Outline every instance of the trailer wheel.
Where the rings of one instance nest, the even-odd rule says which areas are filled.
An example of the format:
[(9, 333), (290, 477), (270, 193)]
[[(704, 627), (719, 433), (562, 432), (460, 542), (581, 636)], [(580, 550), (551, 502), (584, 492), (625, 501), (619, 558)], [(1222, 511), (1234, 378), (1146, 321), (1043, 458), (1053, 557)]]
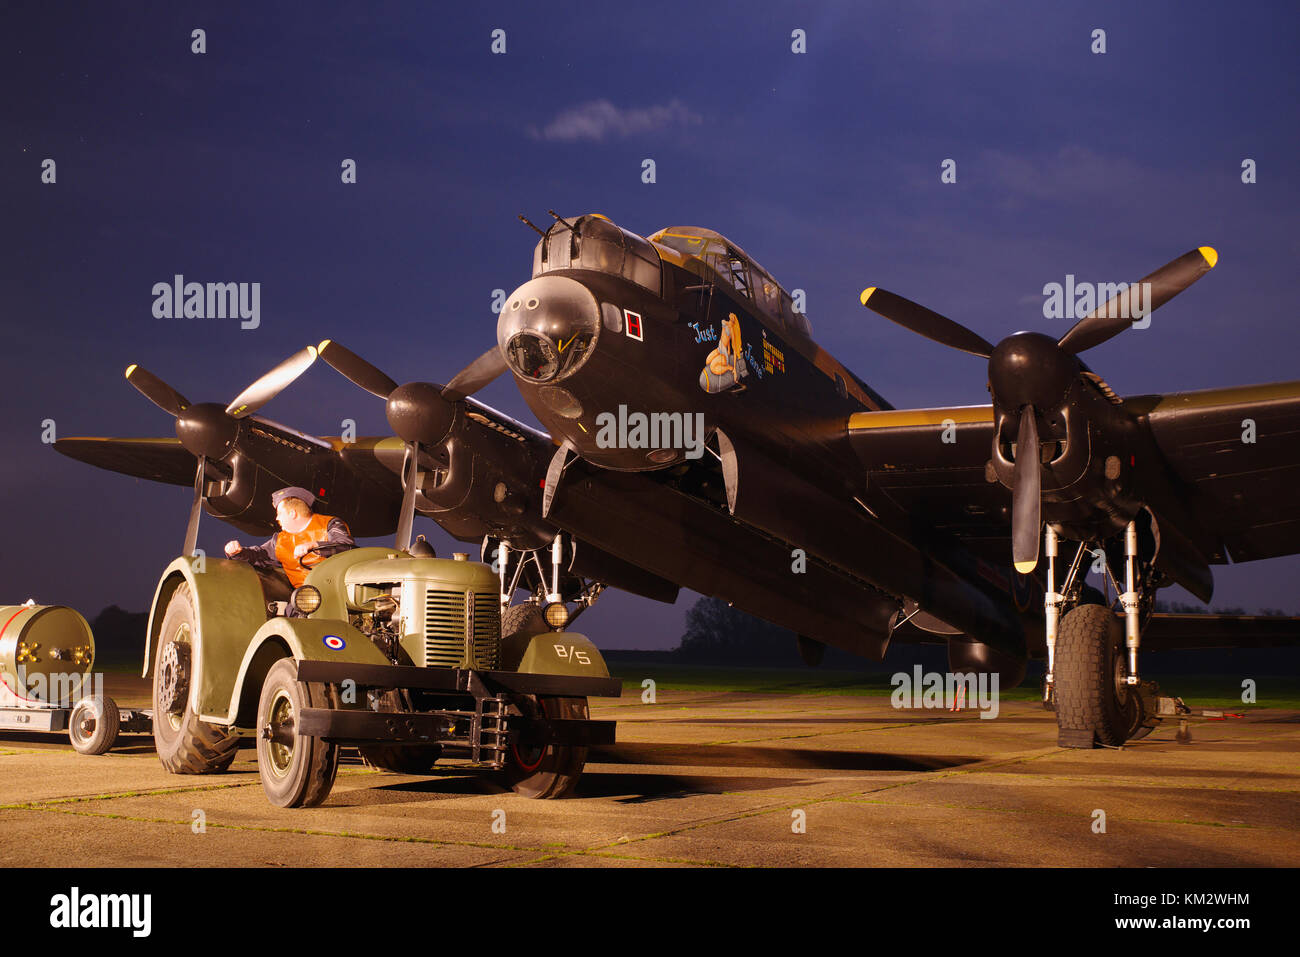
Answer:
[[(516, 794), (535, 799), (552, 799), (566, 797), (573, 791), (585, 765), (588, 749), (580, 746), (556, 745), (529, 745), (524, 735), (511, 734), (506, 763), (502, 773), (507, 784)], [(590, 716), (586, 697), (528, 696), (520, 708), (530, 708), (533, 715), (556, 719), (586, 719)]]
[(116, 741), (120, 728), (120, 712), (114, 700), (106, 695), (98, 698), (88, 696), (80, 700), (74, 707), (70, 715), (68, 731), (71, 744), (78, 753), (90, 755), (100, 755), (110, 750)]
[(323, 802), (330, 792), (337, 772), (339, 747), (320, 738), (304, 737), (297, 732), (297, 722), (304, 707), (327, 707), (323, 689), (297, 680), (297, 662), (290, 657), (276, 661), (267, 674), (259, 701), (257, 721), (257, 754), (259, 774), (265, 793), (272, 804), (281, 807), (316, 806)]
[(1109, 746), (1121, 746), (1138, 724), (1135, 712), (1139, 706), (1136, 692), (1125, 683), (1127, 669), (1122, 622), (1108, 607), (1086, 603), (1074, 609), (1062, 619), (1055, 649), (1055, 696), (1061, 745), (1077, 747), (1092, 747), (1094, 742)]
[(241, 737), (229, 732), (225, 727), (201, 721), (190, 706), (189, 684), (192, 673), (192, 661), (198, 634), (197, 619), (188, 583), (182, 583), (173, 594), (163, 618), (154, 665), (152, 695), (154, 740), (160, 761), (169, 772), (179, 774), (202, 774), (223, 771), (234, 761)]

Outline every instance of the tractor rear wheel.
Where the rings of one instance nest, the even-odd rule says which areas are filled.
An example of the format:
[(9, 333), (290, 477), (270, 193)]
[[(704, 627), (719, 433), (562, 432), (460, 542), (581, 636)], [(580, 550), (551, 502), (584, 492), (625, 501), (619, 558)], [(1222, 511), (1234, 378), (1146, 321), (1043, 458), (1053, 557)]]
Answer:
[(190, 685), (193, 660), (197, 652), (198, 631), (195, 607), (188, 583), (183, 583), (174, 592), (167, 607), (158, 636), (152, 684), (153, 734), (159, 759), (168, 771), (178, 774), (202, 774), (223, 771), (233, 762), (240, 743), (240, 736), (219, 725), (201, 721), (191, 707)]
[[(523, 715), (522, 733), (511, 733), (503, 776), (506, 783), (516, 794), (535, 799), (551, 799), (565, 797), (572, 793), (585, 766), (588, 748), (583, 746), (529, 743), (527, 732), (527, 719), (532, 716), (553, 719), (586, 719), (590, 716), (586, 697), (529, 696), (521, 705), (521, 710), (527, 709), (532, 713)], [(520, 723), (518, 717), (511, 723)]]

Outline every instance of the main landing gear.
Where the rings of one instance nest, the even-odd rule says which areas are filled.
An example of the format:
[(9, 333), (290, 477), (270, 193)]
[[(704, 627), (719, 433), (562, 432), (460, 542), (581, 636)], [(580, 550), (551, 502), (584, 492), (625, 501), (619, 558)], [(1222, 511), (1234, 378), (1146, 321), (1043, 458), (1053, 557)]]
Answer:
[[(533, 633), (551, 628), (566, 628), (599, 598), (605, 587), (603, 583), (581, 578), (572, 571), (577, 545), (571, 536), (559, 532), (550, 544), (535, 548), (514, 547), (509, 541), (485, 537), (481, 547), (481, 561), (492, 566), (499, 575), (503, 641), (514, 633), (529, 630)], [(520, 587), (532, 593), (526, 603), (512, 606), (513, 597)]]
[(1180, 699), (1161, 696), (1156, 682), (1141, 680), (1138, 669), (1142, 612), (1151, 596), (1145, 589), (1139, 592), (1137, 526), (1130, 521), (1125, 531), (1125, 590), (1118, 595), (1123, 614), (1117, 616), (1108, 605), (1080, 603), (1084, 577), (1078, 573), (1091, 543), (1081, 543), (1058, 593), (1056, 586), (1057, 533), (1050, 525), (1045, 528), (1045, 551), (1048, 563), (1045, 596), (1047, 667), (1044, 685), (1044, 705), (1058, 714), (1058, 745), (1071, 748), (1116, 747), (1147, 736), (1165, 718), (1190, 713)]

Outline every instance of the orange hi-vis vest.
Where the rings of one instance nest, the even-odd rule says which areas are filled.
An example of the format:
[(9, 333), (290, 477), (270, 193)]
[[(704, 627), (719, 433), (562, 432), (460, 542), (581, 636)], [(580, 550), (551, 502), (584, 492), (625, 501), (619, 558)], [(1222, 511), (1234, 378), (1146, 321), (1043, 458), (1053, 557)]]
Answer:
[(305, 554), (302, 561), (294, 557), (295, 548), (301, 544), (311, 544), (328, 540), (328, 524), (334, 520), (332, 516), (313, 514), (304, 529), (296, 533), (292, 533), (282, 530), (277, 533), (275, 544), (275, 555), (292, 585), (296, 588), (303, 584), (308, 570), (324, 558), (314, 553)]

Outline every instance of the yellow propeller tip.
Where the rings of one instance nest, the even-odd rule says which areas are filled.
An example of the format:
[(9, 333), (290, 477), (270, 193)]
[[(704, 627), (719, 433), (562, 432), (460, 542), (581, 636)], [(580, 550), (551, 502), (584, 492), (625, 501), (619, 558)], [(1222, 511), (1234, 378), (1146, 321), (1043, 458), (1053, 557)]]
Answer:
[(1218, 253), (1213, 247), (1205, 246), (1201, 246), (1198, 250), (1212, 269), (1216, 266), (1218, 258)]
[(1021, 574), (1029, 574), (1033, 572), (1037, 566), (1037, 560), (1033, 561), (1018, 561), (1014, 563), (1016, 571)]
[(314, 360), (318, 356), (319, 350), (316, 346), (307, 346), (307, 350), (310, 356)]
[(125, 371), (125, 377), (129, 379), (130, 377), (137, 368), (137, 364), (130, 364)]
[(317, 353), (323, 352), (327, 346), (331, 343), (331, 339), (326, 339), (320, 342), (320, 343), (316, 348)]
[(868, 287), (861, 293), (860, 300), (863, 305), (866, 305), (871, 295), (876, 291), (877, 287)]

